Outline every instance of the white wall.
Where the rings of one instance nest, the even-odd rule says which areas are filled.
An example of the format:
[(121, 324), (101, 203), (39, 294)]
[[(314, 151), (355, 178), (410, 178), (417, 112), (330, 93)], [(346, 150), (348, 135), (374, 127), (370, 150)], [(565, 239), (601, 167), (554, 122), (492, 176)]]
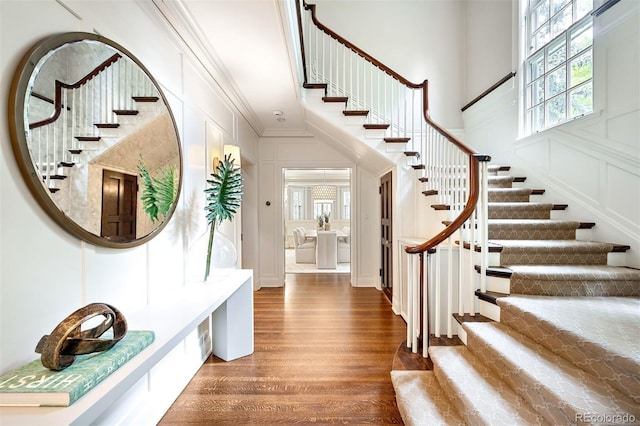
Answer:
[(478, 96), (510, 72), (514, 70), (512, 62), (512, 37), (511, 24), (513, 15), (512, 6), (518, 5), (512, 0), (465, 0), (464, 5), (465, 10), (464, 41), (464, 90), (463, 103), (466, 104)]
[[(255, 210), (256, 178), (250, 164), (257, 164), (257, 137), (232, 106), (223, 101), (212, 83), (171, 36), (147, 3), (131, 1), (64, 1), (74, 14), (54, 0), (35, 0), (27, 1), (1, 0), (0, 5), (0, 71), (3, 83), (0, 87), (0, 98), (7, 100), (12, 76), (21, 57), (37, 40), (54, 33), (73, 31), (97, 31), (120, 44), (138, 57), (160, 84), (174, 113), (182, 142), (184, 168), (182, 194), (175, 216), (162, 233), (148, 244), (135, 248), (123, 250), (91, 246), (66, 233), (45, 214), (34, 199), (23, 181), (11, 148), (7, 123), (0, 125), (0, 337), (0, 374), (35, 358), (34, 347), (41, 336), (49, 333), (58, 322), (76, 309), (90, 302), (101, 301), (113, 304), (125, 314), (136, 311), (171, 290), (185, 285), (190, 276), (190, 268), (205, 258), (192, 258), (186, 247), (205, 230), (206, 221), (203, 213), (205, 177), (213, 156), (221, 153), (224, 142), (240, 144), (249, 169), (246, 185), (245, 211)], [(255, 254), (255, 234), (244, 238), (245, 253)], [(243, 215), (248, 230), (257, 229), (257, 215)], [(228, 224), (224, 229), (238, 245), (239, 241), (234, 225)], [(0, 115), (7, 117), (7, 105), (2, 101)], [(243, 266), (251, 268), (253, 256), (247, 256)]]
[(413, 83), (429, 80), (429, 104), (432, 118), (446, 128), (461, 128), (460, 109), (463, 104), (464, 46), (465, 41), (464, 24), (464, 0), (440, 0), (418, 1), (405, 0), (383, 1), (317, 0), (317, 16), (321, 22)]
[(592, 240), (631, 245), (632, 249), (625, 254), (627, 266), (640, 267), (640, 77), (640, 3), (635, 0), (623, 0), (594, 21), (594, 95), (595, 105), (593, 114), (530, 136), (518, 138), (518, 99), (520, 78), (511, 80), (484, 100), (464, 113), (466, 141), (478, 151), (492, 155), (494, 163), (510, 164), (515, 175), (527, 176), (526, 186), (547, 189), (543, 199), (549, 202), (570, 204), (564, 218), (597, 223), (591, 234)]
[(259, 285), (265, 287), (284, 285), (284, 260), (285, 238), (283, 203), (283, 186), (284, 182), (283, 169), (288, 168), (351, 168), (352, 184), (351, 190), (353, 206), (352, 229), (352, 251), (358, 255), (351, 261), (351, 285), (356, 286), (379, 286), (379, 225), (380, 217), (379, 210), (378, 177), (365, 170), (345, 154), (331, 147), (328, 142), (318, 137), (307, 137), (277, 138), (261, 138), (259, 145), (259, 178), (258, 189), (259, 193), (258, 206), (259, 228), (259, 270), (258, 277)]

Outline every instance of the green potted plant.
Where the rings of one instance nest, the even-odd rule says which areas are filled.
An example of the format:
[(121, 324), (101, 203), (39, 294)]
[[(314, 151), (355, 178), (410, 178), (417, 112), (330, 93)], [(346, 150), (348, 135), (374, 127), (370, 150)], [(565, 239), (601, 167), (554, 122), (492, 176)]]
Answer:
[(207, 197), (207, 204), (205, 207), (207, 221), (210, 228), (206, 261), (204, 280), (206, 281), (209, 276), (213, 242), (216, 228), (219, 225), (225, 220), (232, 220), (237, 211), (240, 206), (243, 193), (243, 179), (241, 170), (234, 165), (234, 160), (230, 155), (226, 155), (223, 160), (219, 162), (215, 170), (211, 175), (211, 179), (207, 181), (209, 187), (204, 190)]

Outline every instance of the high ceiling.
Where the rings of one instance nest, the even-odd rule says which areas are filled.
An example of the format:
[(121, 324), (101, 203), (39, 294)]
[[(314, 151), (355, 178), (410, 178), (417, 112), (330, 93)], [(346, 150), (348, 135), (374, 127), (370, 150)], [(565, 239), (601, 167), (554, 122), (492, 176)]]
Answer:
[[(297, 31), (297, 18), (294, 10), (288, 12), (287, 7), (295, 8), (295, 0), (152, 0), (155, 9), (169, 26), (184, 41), (196, 60), (201, 63), (251, 126), (259, 137), (307, 137), (313, 134), (321, 136), (332, 147), (373, 173), (380, 174), (393, 163), (388, 157), (369, 147), (351, 134), (338, 126), (328, 125), (326, 119), (310, 109), (305, 109), (301, 100), (301, 78), (297, 78), (300, 59), (296, 56), (293, 46), (298, 42), (296, 33), (290, 29), (292, 24)], [(275, 115), (274, 111), (281, 111), (282, 115)]]
[[(201, 62), (210, 68), (209, 72), (231, 93), (226, 93), (242, 107), (240, 113), (245, 117), (260, 136), (285, 136), (305, 133), (304, 112), (299, 99), (299, 90), (294, 66), (298, 58), (292, 57), (291, 40), (283, 0), (153, 0), (156, 6), (188, 45)], [(281, 111), (282, 115), (275, 115), (274, 111)]]

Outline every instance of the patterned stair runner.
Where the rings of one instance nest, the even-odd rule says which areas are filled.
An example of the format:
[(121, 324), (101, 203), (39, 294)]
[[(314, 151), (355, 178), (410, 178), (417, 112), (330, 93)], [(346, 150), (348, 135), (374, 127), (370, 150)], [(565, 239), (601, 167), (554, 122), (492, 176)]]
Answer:
[(467, 346), (433, 346), (428, 348), (434, 371), (393, 371), (392, 376), (400, 412), (407, 425), (460, 424), (476, 425), (551, 424), (639, 424), (640, 418), (640, 270), (608, 264), (608, 256), (614, 249), (614, 244), (576, 240), (576, 230), (581, 227), (579, 222), (550, 219), (554, 204), (529, 201), (534, 190), (513, 187), (514, 177), (499, 175), (500, 166), (489, 166), (489, 236), (492, 266), (500, 273), (497, 279), (509, 280), (509, 295), (495, 299), (500, 311), (500, 322), (463, 322)]
[(587, 265), (591, 264), (606, 265), (608, 253), (612, 250), (613, 245), (604, 243), (570, 240), (491, 240), (490, 242), (502, 247), (500, 255), (500, 264), (496, 266), (565, 264), (566, 265)]
[(468, 347), (475, 356), (497, 376), (504, 381), (524, 399), (551, 424), (561, 425), (574, 423), (581, 413), (592, 412), (610, 416), (620, 413), (630, 413), (640, 419), (640, 407), (630, 398), (603, 381), (578, 367), (509, 327), (500, 323), (465, 323)]
[[(619, 390), (640, 404), (640, 306), (640, 298), (599, 297), (556, 297), (534, 296), (511, 296), (498, 300), (501, 311), (501, 322), (551, 350)], [(640, 420), (640, 415), (635, 417)]]
[(443, 425), (463, 425), (464, 423), (458, 412), (438, 384), (434, 375), (433, 371), (417, 370), (391, 371), (391, 377), (396, 393), (396, 397), (399, 411), (406, 424), (438, 426)]
[(510, 290), (512, 294), (555, 296), (640, 296), (640, 271), (632, 268), (597, 265), (513, 265), (508, 268), (512, 271), (510, 279)]
[(493, 426), (502, 425), (509, 426), (518, 424), (527, 425), (536, 425), (545, 423), (531, 407), (505, 383), (497, 377), (464, 346), (433, 346), (429, 350), (434, 366), (434, 373), (439, 385), (454, 404), (467, 424), (472, 425), (489, 425)]
[(550, 215), (554, 204), (548, 203), (518, 202), (494, 202), (488, 204), (489, 219), (550, 219)]

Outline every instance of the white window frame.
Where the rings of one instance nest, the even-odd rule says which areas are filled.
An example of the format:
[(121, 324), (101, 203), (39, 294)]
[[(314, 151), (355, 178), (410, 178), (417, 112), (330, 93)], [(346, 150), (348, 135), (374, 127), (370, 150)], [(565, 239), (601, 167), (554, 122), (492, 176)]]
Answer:
[(316, 219), (321, 215), (329, 213), (331, 220), (335, 219), (333, 215), (335, 210), (333, 201), (313, 201), (314, 211), (314, 215)]
[[(307, 220), (308, 214), (308, 207), (309, 190), (306, 186), (302, 185), (292, 185), (288, 187), (289, 217), (290, 220)], [(295, 206), (294, 199), (294, 193), (300, 193), (302, 197), (301, 212), (301, 218), (295, 218), (294, 215)]]
[[(350, 220), (351, 198), (351, 194), (350, 187), (346, 186), (339, 187), (338, 196), (339, 204), (340, 220)], [(347, 196), (349, 201), (348, 203), (345, 203), (345, 196)]]
[[(288, 220), (302, 221), (317, 220), (316, 208), (317, 202), (312, 199), (312, 189), (315, 184), (297, 184), (295, 185), (288, 185), (285, 197), (285, 200)], [(337, 196), (336, 200), (329, 202), (322, 202), (323, 206), (323, 212), (330, 211), (332, 220), (350, 220), (351, 205), (345, 205), (344, 200), (344, 193), (350, 193), (350, 186), (346, 185), (338, 185)], [(294, 218), (295, 203), (294, 202), (294, 193), (302, 193), (301, 218)]]
[[(591, 7), (587, 12), (583, 7), (579, 15), (578, 6), (584, 6), (586, 0), (522, 0), (525, 8), (525, 43), (523, 67), (524, 101), (523, 105), (524, 133), (528, 135), (551, 128), (593, 112), (593, 79), (594, 75), (593, 58), (593, 19), (591, 15), (597, 0), (592, 0)], [(590, 62), (591, 76), (572, 85), (571, 64), (588, 57)], [(566, 28), (543, 43), (538, 45), (536, 35), (551, 31), (551, 24), (563, 16), (567, 17), (571, 13), (571, 25), (566, 24)], [(580, 34), (583, 28), (587, 28), (591, 35), (591, 43), (577, 51), (571, 51), (572, 34)], [(572, 109), (572, 98), (585, 92), (589, 93), (591, 100), (590, 107), (579, 111)], [(534, 26), (537, 16), (535, 12), (546, 5), (548, 6), (549, 12)], [(551, 115), (553, 105), (564, 104), (563, 116)], [(548, 83), (555, 79), (563, 83), (558, 91), (551, 92), (552, 85)], [(564, 53), (554, 62), (553, 54), (564, 49)], [(551, 9), (553, 4), (561, 4), (554, 15)]]

